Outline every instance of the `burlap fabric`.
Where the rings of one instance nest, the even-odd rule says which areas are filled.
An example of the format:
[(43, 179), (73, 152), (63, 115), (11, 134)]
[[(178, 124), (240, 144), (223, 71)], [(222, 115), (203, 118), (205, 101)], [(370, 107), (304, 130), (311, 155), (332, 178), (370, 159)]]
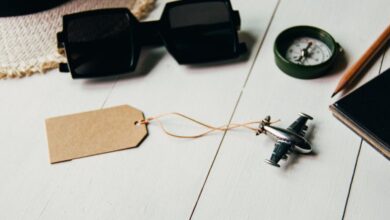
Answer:
[(130, 9), (135, 16), (140, 19), (146, 16), (154, 7), (155, 0), (73, 0), (50, 10), (30, 15), (0, 18), (0, 79), (11, 78), (20, 78), (25, 76), (29, 76), (35, 73), (43, 73), (48, 70), (58, 67), (58, 63), (66, 61), (65, 57), (59, 54), (57, 50), (57, 46), (56, 33), (62, 30), (62, 15), (88, 10), (107, 8), (126, 7)]

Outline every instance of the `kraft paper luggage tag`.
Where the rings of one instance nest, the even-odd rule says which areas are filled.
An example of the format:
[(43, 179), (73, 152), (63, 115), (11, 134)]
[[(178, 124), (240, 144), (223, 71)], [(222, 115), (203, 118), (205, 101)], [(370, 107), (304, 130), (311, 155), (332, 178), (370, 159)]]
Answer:
[[(293, 131), (271, 126), (279, 121), (271, 121), (271, 117), (267, 116), (262, 120), (251, 121), (242, 123), (231, 123), (220, 126), (214, 126), (190, 117), (181, 113), (175, 112), (165, 113), (150, 117), (145, 118), (142, 112), (134, 108), (126, 105), (116, 107), (53, 118), (46, 119), (47, 136), (49, 145), (50, 160), (51, 164), (88, 156), (137, 147), (144, 140), (148, 133), (146, 128), (151, 122), (155, 121), (165, 134), (177, 138), (187, 138), (191, 139), (200, 138), (214, 132), (224, 132), (239, 128), (243, 128), (249, 130), (257, 135), (270, 133), (272, 137), (275, 136), (279, 140), (284, 140), (292, 135), (296, 138), (288, 141), (304, 140), (303, 134), (307, 127), (301, 126)], [(175, 117), (187, 120), (192, 123), (207, 129), (194, 135), (181, 135), (168, 130), (161, 119), (166, 117)], [(275, 150), (280, 153), (276, 144), (273, 156), (267, 162), (275, 166), (279, 166), (277, 163), (284, 155), (275, 156)], [(301, 113), (299, 118), (294, 123), (300, 125), (303, 120), (305, 122), (312, 117), (305, 114)], [(312, 149), (303, 148), (307, 151)], [(293, 144), (286, 146), (290, 148)]]
[(136, 124), (135, 122), (144, 120), (144, 116), (142, 112), (134, 108), (127, 105), (123, 105), (115, 107), (99, 110), (51, 118), (46, 120), (47, 137), (49, 146), (50, 162), (56, 163), (89, 156), (131, 148), (137, 147), (147, 135), (147, 131), (146, 124)]

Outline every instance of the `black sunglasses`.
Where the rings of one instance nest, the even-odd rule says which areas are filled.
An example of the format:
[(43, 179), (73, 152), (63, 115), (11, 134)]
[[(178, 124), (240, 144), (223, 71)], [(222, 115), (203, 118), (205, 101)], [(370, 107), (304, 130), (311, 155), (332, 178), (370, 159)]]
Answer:
[(142, 46), (156, 46), (164, 44), (169, 51), (179, 64), (192, 64), (237, 58), (246, 51), (246, 44), (239, 42), (237, 31), (240, 27), (240, 19), (239, 12), (233, 10), (229, 0), (188, 0), (167, 3), (160, 20), (140, 23), (128, 9), (107, 9), (91, 11), (67, 15), (63, 17), (63, 31), (57, 34), (59, 50), (64, 48), (68, 62), (60, 64), (60, 72), (71, 72), (73, 78), (87, 78), (114, 75), (131, 72), (135, 70)]

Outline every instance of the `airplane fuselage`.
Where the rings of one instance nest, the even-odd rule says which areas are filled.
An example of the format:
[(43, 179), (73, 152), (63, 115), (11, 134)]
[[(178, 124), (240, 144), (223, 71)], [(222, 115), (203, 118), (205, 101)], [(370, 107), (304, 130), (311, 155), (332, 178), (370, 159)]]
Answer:
[(301, 152), (302, 153), (310, 153), (311, 151), (311, 147), (309, 142), (302, 136), (290, 130), (272, 126), (268, 125), (267, 125), (263, 127), (266, 132), (266, 134), (269, 134), (276, 139), (279, 140), (285, 141), (291, 143), (291, 145), (295, 147), (295, 149)]

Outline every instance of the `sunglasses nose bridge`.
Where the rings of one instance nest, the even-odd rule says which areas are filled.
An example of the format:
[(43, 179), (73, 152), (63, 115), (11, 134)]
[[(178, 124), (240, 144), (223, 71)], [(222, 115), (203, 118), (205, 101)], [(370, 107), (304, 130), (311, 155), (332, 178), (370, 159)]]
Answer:
[(147, 21), (149, 22), (144, 22), (140, 23), (139, 31), (139, 38), (142, 45), (147, 46), (159, 46), (163, 45), (163, 42), (160, 35), (160, 25), (159, 21)]

